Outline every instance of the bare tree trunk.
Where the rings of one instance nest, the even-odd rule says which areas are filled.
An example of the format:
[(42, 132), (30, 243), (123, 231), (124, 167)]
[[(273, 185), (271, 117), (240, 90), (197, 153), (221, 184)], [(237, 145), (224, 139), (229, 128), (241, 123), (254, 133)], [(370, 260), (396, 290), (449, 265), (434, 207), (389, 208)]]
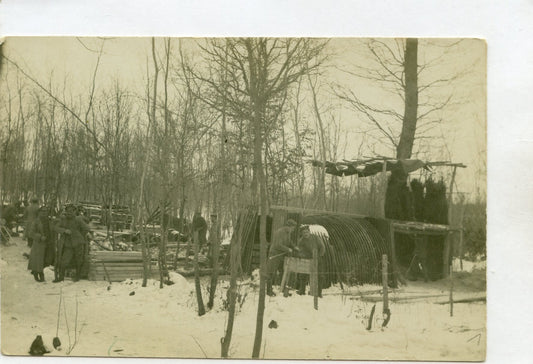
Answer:
[(405, 104), (402, 128), (399, 142), (397, 148), (397, 159), (407, 159), (411, 158), (412, 151), (415, 138), (417, 122), (418, 96), (418, 74), (417, 59), (418, 39), (414, 38), (408, 38), (406, 44), (404, 61), (405, 83)]
[(220, 248), (220, 226), (217, 217), (217, 220), (211, 228), (209, 239), (211, 243), (211, 248), (212, 270), (213, 268), (211, 279), (209, 300), (207, 306), (210, 309), (212, 309), (214, 302), (215, 297), (218, 278), (219, 264), (218, 264)]
[(148, 164), (151, 147), (150, 126), (155, 123), (155, 111), (157, 92), (157, 81), (159, 69), (156, 62), (155, 55), (155, 41), (152, 37), (152, 48), (154, 60), (154, 66), (155, 70), (154, 79), (154, 84), (152, 106), (150, 103), (150, 98), (149, 85), (147, 88), (147, 111), (149, 123), (147, 127), (146, 136), (146, 140), (148, 141), (143, 166), (139, 196), (139, 200), (137, 202), (137, 220), (141, 225), (141, 232), (140, 236), (142, 249), (143, 267), (143, 279), (142, 286), (146, 287), (150, 269), (151, 260), (149, 252), (149, 242), (146, 234), (144, 221), (141, 218), (141, 209), (144, 193), (144, 185)]
[(201, 316), (205, 314), (205, 307), (203, 301), (201, 289), (198, 260), (199, 250), (198, 231), (194, 231), (193, 235), (194, 255), (194, 267), (195, 285), (195, 289), (197, 298), (198, 308), (198, 315)]
[(163, 289), (163, 283), (167, 273), (166, 255), (167, 235), (165, 219), (166, 208), (165, 207), (165, 202), (167, 201), (166, 188), (164, 186), (163, 196), (160, 201), (160, 209), (161, 213), (160, 218), (160, 235), (158, 260), (159, 268), (159, 277), (160, 282), (159, 287)]
[(257, 306), (257, 317), (255, 329), (255, 334), (254, 345), (252, 353), (252, 358), (257, 359), (261, 350), (261, 344), (263, 336), (263, 322), (265, 310), (266, 286), (266, 275), (267, 247), (266, 232), (267, 200), (265, 177), (263, 169), (263, 146), (262, 123), (264, 112), (264, 107), (260, 99), (259, 95), (256, 94), (254, 116), (254, 159), (255, 175), (259, 181), (260, 211), (261, 215), (259, 221), (259, 252), (260, 260), (259, 297), (259, 302)]
[[(168, 150), (169, 119), (168, 100), (168, 81), (169, 71), (170, 49), (170, 40), (168, 37), (165, 44), (165, 57), (164, 80), (164, 131), (162, 143), (162, 151), (161, 170), (162, 176), (161, 180), (162, 188), (162, 197), (160, 201), (161, 221), (161, 237), (159, 249), (159, 261), (160, 283), (160, 288), (163, 288), (163, 282), (167, 274), (167, 269), (168, 269), (166, 260), (167, 246), (167, 240), (168, 236), (167, 231), (167, 223), (165, 223), (165, 214), (168, 212), (166, 208), (169, 194), (168, 171), (169, 167), (168, 156), (169, 155)], [(156, 63), (155, 50), (153, 46), (152, 48), (155, 65)], [(153, 116), (155, 121), (155, 110), (153, 111), (154, 115)], [(156, 100), (154, 96), (154, 109)]]
[(221, 340), (221, 355), (223, 358), (227, 358), (229, 354), (229, 349), (232, 337), (233, 327), (235, 314), (235, 310), (237, 291), (237, 280), (238, 272), (241, 260), (241, 240), (244, 229), (244, 218), (247, 214), (243, 209), (239, 215), (240, 217), (238, 233), (235, 238), (231, 243), (231, 256), (230, 265), (231, 269), (230, 286), (227, 292), (229, 309), (227, 325), (225, 335)]
[[(324, 127), (324, 125), (318, 105), (316, 90), (316, 86), (311, 80), (310, 74), (308, 77), (309, 83), (313, 98), (313, 106), (315, 113), (318, 129), (318, 133), (320, 144), (320, 154), (323, 165), (325, 165), (327, 158), (327, 154), (326, 137)], [(325, 171), (319, 170), (320, 176), (319, 180), (320, 192), (322, 204), (321, 209), (327, 209), (326, 184)]]

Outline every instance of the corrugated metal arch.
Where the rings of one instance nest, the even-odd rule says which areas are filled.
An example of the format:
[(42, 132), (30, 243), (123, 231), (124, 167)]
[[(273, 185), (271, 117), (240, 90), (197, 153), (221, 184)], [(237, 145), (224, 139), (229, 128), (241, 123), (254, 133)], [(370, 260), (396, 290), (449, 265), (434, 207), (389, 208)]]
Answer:
[(381, 279), (381, 255), (390, 254), (387, 242), (374, 226), (364, 218), (351, 216), (323, 214), (303, 216), (302, 223), (321, 225), (328, 231), (329, 238), (323, 237), (326, 242), (326, 252), (320, 261), (320, 265), (323, 269), (323, 287), (328, 287), (334, 283), (341, 282), (350, 284), (379, 283)]

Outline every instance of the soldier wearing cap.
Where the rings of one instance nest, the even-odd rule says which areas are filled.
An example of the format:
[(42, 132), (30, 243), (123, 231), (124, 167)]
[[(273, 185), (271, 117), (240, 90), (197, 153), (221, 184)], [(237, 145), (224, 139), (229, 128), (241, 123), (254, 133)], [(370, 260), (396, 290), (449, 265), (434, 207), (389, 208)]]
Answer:
[(39, 213), (39, 199), (35, 197), (31, 199), (31, 204), (25, 208), (24, 216), (25, 220), (25, 235), (27, 239), (27, 246), (32, 247), (33, 239), (30, 234), (28, 234), (35, 220), (37, 220)]
[(37, 282), (44, 282), (45, 253), (50, 241), (52, 237), (53, 232), (50, 228), (48, 216), (49, 209), (45, 206), (38, 209), (38, 217), (32, 222), (27, 237), (32, 239), (32, 245), (28, 263), (28, 267)]
[(195, 242), (198, 244), (199, 252), (202, 248), (207, 242), (206, 236), (207, 232), (207, 228), (208, 228), (206, 220), (202, 217), (200, 212), (196, 211), (193, 216), (192, 225), (193, 231), (198, 233), (198, 242)]
[(85, 238), (90, 231), (89, 227), (82, 218), (76, 215), (76, 207), (69, 203), (65, 208), (65, 215), (56, 227), (56, 231), (61, 234), (60, 244), (58, 246), (58, 260), (56, 264), (57, 275), (54, 283), (60, 282), (64, 280), (65, 269), (73, 262), (75, 267), (75, 275), (72, 281), (78, 281), (80, 278), (81, 270), (83, 263), (85, 246), (87, 242)]
[[(302, 225), (300, 228), (300, 234), (301, 236), (298, 242), (298, 248), (299, 248), (297, 256), (304, 259), (313, 259), (313, 251), (316, 250), (317, 258), (319, 263), (318, 295), (321, 298), (321, 276), (320, 272), (321, 270), (320, 257), (324, 256), (325, 252), (325, 245), (323, 240), (319, 236), (312, 234), (308, 225)], [(298, 274), (298, 289), (297, 293), (301, 295), (305, 294), (305, 289), (307, 284), (308, 276), (304, 274)]]
[(276, 230), (273, 235), (273, 238), (269, 253), (269, 257), (267, 263), (267, 294), (270, 296), (275, 296), (272, 286), (275, 275), (282, 266), (284, 261), (284, 257), (291, 253), (296, 249), (293, 245), (291, 235), (296, 226), (296, 222), (290, 218), (284, 226)]

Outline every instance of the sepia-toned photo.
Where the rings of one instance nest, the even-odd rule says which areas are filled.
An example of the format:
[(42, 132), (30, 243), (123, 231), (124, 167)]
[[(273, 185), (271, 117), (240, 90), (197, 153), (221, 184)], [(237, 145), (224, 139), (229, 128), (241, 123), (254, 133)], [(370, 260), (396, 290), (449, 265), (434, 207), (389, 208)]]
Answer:
[(473, 38), (274, 38), (59, 37), (5, 37), (0, 47), (0, 193), (1, 354), (16, 356), (359, 360), (485, 361), (487, 344), (486, 276), (487, 170), (487, 42)]

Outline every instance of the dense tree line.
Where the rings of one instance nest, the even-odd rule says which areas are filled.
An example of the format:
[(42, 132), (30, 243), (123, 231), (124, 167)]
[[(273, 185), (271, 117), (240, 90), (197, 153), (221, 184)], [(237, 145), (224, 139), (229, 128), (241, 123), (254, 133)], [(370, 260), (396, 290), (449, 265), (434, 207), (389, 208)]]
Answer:
[[(93, 77), (85, 89), (75, 94), (71, 84), (52, 75), (36, 77), (8, 54), (2, 61), (1, 123), (1, 200), (5, 202), (26, 199), (34, 195), (54, 206), (67, 201), (95, 201), (104, 204), (130, 205), (139, 219), (167, 201), (172, 215), (190, 216), (195, 209), (221, 213), (222, 224), (228, 225), (242, 205), (259, 202), (260, 175), (264, 175), (264, 189), (267, 205), (279, 204), (377, 215), (380, 195), (383, 189), (380, 178), (340, 178), (327, 176), (321, 170), (305, 164), (308, 159), (333, 160), (346, 157), (346, 149), (357, 150), (355, 157), (364, 157), (376, 150), (376, 141), (402, 150), (401, 155), (409, 155), (425, 148), (412, 141), (430, 137), (426, 129), (413, 134), (413, 127), (409, 128), (409, 153), (403, 151), (401, 120), (413, 120), (413, 102), (417, 104), (418, 96), (408, 96), (409, 92), (421, 93), (418, 109), (419, 127), (443, 122), (439, 117), (429, 118), (450, 104), (450, 95), (431, 91), (434, 86), (455, 82), (459, 75), (443, 76), (436, 71), (435, 78), (412, 82), (413, 68), (419, 67), (418, 77), (436, 64), (432, 61), (417, 62), (416, 53), (421, 46), (430, 47), (428, 42), (418, 45), (417, 40), (368, 41), (368, 52), (377, 65), (375, 69), (357, 67), (355, 75), (393, 88), (407, 104), (405, 110), (397, 103), (379, 108), (364, 103), (356, 87), (337, 88), (331, 77), (337, 50), (321, 39), (221, 39), (189, 40), (185, 48), (180, 39), (152, 39), (146, 59), (146, 74), (135, 75), (144, 85), (144, 91), (129, 88), (119, 79), (103, 82), (99, 77), (101, 62), (107, 56), (103, 50), (113, 41), (99, 39), (90, 54), (94, 61)], [(362, 123), (359, 128), (368, 137), (356, 149), (345, 135), (347, 127), (338, 108), (343, 105), (350, 107), (382, 129), (387, 139), (375, 139)], [(261, 139), (259, 160), (255, 142)], [(389, 126), (396, 118), (399, 126)], [(256, 169), (261, 161), (263, 172)], [(444, 48), (447, 53), (452, 44)]]

